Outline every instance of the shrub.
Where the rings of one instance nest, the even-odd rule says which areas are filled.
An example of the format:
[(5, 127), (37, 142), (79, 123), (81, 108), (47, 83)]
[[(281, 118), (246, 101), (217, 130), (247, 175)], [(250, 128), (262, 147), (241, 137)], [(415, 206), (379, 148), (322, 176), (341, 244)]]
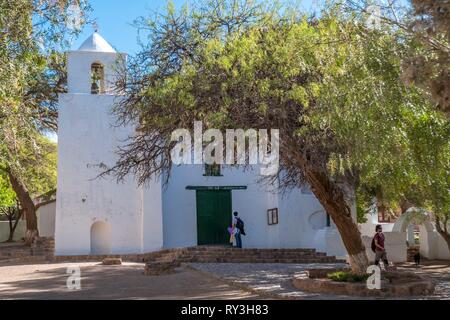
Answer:
[(347, 271), (340, 271), (332, 273), (331, 273), (327, 275), (327, 278), (334, 281), (343, 282), (362, 282), (367, 280), (369, 276), (369, 274), (360, 275), (352, 273), (353, 272)]

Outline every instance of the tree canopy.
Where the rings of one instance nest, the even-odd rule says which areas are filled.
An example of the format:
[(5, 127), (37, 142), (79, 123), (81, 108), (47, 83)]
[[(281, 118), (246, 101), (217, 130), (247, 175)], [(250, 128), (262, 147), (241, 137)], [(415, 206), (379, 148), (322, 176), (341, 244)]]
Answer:
[(90, 10), (85, 0), (0, 0), (0, 7), (0, 173), (8, 178), (12, 187), (18, 198), (27, 218), (28, 243), (37, 235), (36, 209), (32, 197), (33, 193), (47, 189), (49, 182), (55, 183), (55, 165), (54, 146), (42, 137), (50, 131), (55, 131), (57, 123), (57, 95), (65, 90), (66, 77), (64, 56), (59, 52), (69, 44), (70, 38), (81, 31), (81, 27), (86, 21), (85, 12)]
[(141, 18), (139, 25), (148, 35), (140, 53), (131, 60), (118, 83), (119, 88), (128, 94), (114, 107), (119, 123), (139, 123), (139, 134), (130, 138), (129, 143), (119, 150), (120, 161), (109, 172), (121, 178), (128, 174), (136, 174), (142, 183), (157, 173), (170, 171), (171, 132), (179, 128), (191, 128), (195, 120), (202, 120), (205, 127), (223, 130), (230, 128), (280, 129), (281, 170), (277, 178), (286, 188), (307, 183), (337, 225), (356, 272), (363, 270), (367, 260), (357, 227), (351, 217), (350, 204), (354, 199), (354, 190), (359, 187), (375, 188), (386, 181), (393, 188), (409, 188), (412, 174), (420, 172), (413, 159), (420, 160), (418, 145), (427, 154), (441, 148), (446, 136), (445, 127), (431, 150), (423, 142), (414, 142), (420, 128), (426, 130), (421, 135), (434, 136), (434, 132), (427, 120), (444, 122), (432, 109), (429, 101), (416, 86), (407, 86), (401, 81), (402, 64), (414, 42), (404, 36), (404, 30), (384, 26), (372, 28), (359, 16), (347, 14), (340, 5), (328, 7), (316, 18), (309, 17), (291, 7), (273, 7), (264, 3), (255, 4), (250, 1), (215, 1), (204, 2), (199, 8), (185, 8), (177, 13), (170, 5), (166, 14), (152, 19)]

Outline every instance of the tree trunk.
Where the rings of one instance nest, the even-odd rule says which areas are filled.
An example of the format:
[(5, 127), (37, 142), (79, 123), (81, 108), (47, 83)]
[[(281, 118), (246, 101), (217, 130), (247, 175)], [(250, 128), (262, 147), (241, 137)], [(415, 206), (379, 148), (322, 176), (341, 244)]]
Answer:
[(6, 169), (13, 189), (16, 194), (19, 201), (24, 212), (26, 220), (27, 232), (26, 230), (25, 240), (26, 244), (31, 246), (35, 238), (39, 236), (37, 222), (37, 218), (35, 205), (24, 183), (16, 176), (13, 173), (10, 169)]
[(10, 216), (8, 216), (9, 222), (10, 231), (8, 241), (6, 242), (13, 242), (15, 231), (16, 230), (21, 218), (22, 218), (23, 214), (23, 212), (24, 211), (20, 210), (18, 215), (16, 215), (16, 219), (14, 223), (12, 222), (14, 218), (14, 214), (13, 214)]
[(369, 265), (366, 249), (363, 243), (357, 224), (353, 218), (351, 213), (351, 209), (346, 199), (345, 194), (342, 188), (338, 186), (336, 182), (330, 180), (325, 174), (311, 170), (307, 170), (306, 176), (313, 192), (319, 201), (333, 220), (337, 227), (349, 256), (349, 262), (354, 273), (361, 274), (365, 274)]
[(436, 225), (436, 229), (437, 231), (443, 238), (445, 240), (448, 247), (450, 253), (450, 235), (447, 228), (448, 218), (448, 216), (446, 216), (446, 218), (443, 223), (444, 227), (442, 228), (440, 219), (437, 216), (435, 219)]
[(357, 274), (366, 274), (369, 262), (357, 223), (352, 216), (350, 207), (343, 188), (336, 182), (331, 180), (329, 176), (325, 173), (315, 169), (314, 164), (307, 160), (307, 157), (301, 152), (302, 148), (292, 140), (285, 138), (284, 151), (293, 157), (288, 162), (301, 170), (310, 186), (313, 193), (330, 216), (337, 227), (344, 245), (349, 256), (349, 262), (353, 272)]
[(14, 233), (13, 222), (13, 216), (9, 215), (8, 214), (9, 230), (9, 236), (7, 242), (12, 242), (13, 240)]

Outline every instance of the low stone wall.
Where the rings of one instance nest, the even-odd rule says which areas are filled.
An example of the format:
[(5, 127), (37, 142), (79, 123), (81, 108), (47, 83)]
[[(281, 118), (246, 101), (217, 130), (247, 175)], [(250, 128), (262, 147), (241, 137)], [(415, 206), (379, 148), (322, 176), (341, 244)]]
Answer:
[(102, 261), (103, 266), (104, 265), (109, 265), (107, 266), (116, 265), (122, 265), (122, 259), (120, 258), (107, 258)]
[(68, 256), (55, 256), (51, 259), (55, 262), (102, 262), (106, 259), (122, 259), (122, 261), (140, 263), (145, 262), (146, 255), (140, 254), (133, 255), (90, 255)]
[(175, 262), (148, 262), (145, 267), (144, 274), (148, 276), (154, 276), (167, 274), (171, 274), (175, 272), (175, 268), (180, 267), (181, 263), (179, 262), (173, 261)]
[(31, 251), (33, 256), (50, 256), (50, 257), (54, 255), (54, 251), (55, 243), (54, 239), (49, 237), (38, 237), (40, 238), (36, 238), (31, 246)]

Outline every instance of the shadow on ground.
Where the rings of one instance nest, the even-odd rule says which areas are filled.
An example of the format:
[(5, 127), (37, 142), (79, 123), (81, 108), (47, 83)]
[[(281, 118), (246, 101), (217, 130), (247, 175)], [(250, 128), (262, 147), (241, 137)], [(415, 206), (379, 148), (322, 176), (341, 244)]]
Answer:
[[(51, 264), (16, 266), (0, 266), (0, 299), (38, 299), (43, 300), (92, 299), (96, 300), (113, 299), (174, 299), (178, 300), (189, 299), (249, 299), (258, 297), (244, 291), (233, 288), (221, 282), (206, 278), (192, 271), (181, 268), (174, 274), (154, 277), (143, 275), (144, 264), (125, 264), (121, 266), (103, 266), (97, 263), (72, 264)], [(81, 290), (72, 291), (67, 288), (67, 280), (70, 275), (66, 273), (68, 267), (80, 266), (81, 272)]]

